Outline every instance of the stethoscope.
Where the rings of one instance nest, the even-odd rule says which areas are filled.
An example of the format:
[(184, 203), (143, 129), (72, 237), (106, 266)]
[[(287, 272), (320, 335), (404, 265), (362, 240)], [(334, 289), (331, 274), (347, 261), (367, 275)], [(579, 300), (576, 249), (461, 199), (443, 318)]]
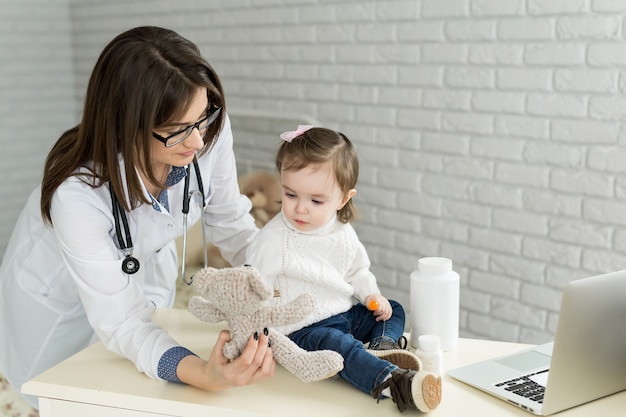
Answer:
[[(134, 249), (127, 217), (111, 187), (109, 186), (116, 233), (121, 252), (124, 256), (122, 263), (122, 271), (128, 274), (134, 274), (140, 269), (140, 263), (133, 255)], [(191, 163), (186, 168), (186, 175), (184, 181), (183, 206), (182, 210), (183, 216), (183, 232), (182, 255), (181, 278), (187, 285), (191, 285), (193, 281), (193, 275), (187, 280), (186, 275), (187, 230), (189, 208), (192, 197), (199, 196), (202, 208), (205, 208), (204, 189), (200, 169), (196, 158), (194, 156), (193, 163), (199, 190), (189, 192), (190, 182), (190, 171)], [(203, 218), (199, 220), (202, 222), (202, 239), (203, 247), (206, 248), (206, 235)], [(204, 267), (206, 268), (208, 264), (207, 251), (204, 249)], [(122, 227), (124, 230), (124, 238), (122, 235)]]

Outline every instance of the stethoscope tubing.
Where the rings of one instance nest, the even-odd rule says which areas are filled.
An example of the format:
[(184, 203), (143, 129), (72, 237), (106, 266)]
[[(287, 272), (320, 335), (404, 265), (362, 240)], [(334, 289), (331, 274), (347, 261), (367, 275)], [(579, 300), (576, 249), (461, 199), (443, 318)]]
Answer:
[[(121, 250), (125, 258), (122, 262), (122, 271), (129, 274), (135, 274), (139, 269), (140, 264), (138, 260), (132, 256), (134, 250), (127, 215), (121, 206), (110, 184), (109, 189), (111, 197), (113, 214), (117, 239)], [(190, 202), (194, 194), (199, 194), (202, 208), (205, 208), (205, 199), (204, 188), (198, 162), (195, 156), (192, 163), (194, 167), (199, 190), (189, 193), (191, 164), (186, 167), (186, 175), (184, 180), (183, 205), (182, 209), (183, 219), (183, 233), (181, 278), (185, 284), (190, 285), (193, 283), (193, 276), (186, 278), (186, 257), (187, 251), (188, 217)], [(204, 260), (204, 267), (206, 268), (208, 264), (207, 245), (204, 221), (201, 217), (202, 227), (202, 237)], [(122, 236), (122, 227), (124, 231), (124, 239)]]
[[(190, 202), (194, 194), (200, 193), (201, 207), (205, 208), (205, 200), (204, 189), (197, 158), (194, 157), (193, 162), (194, 167), (199, 190), (195, 192), (189, 192), (190, 178), (190, 165), (186, 167), (187, 173), (185, 180), (183, 199), (183, 207), (182, 211), (183, 215), (183, 238), (182, 253), (181, 278), (185, 284), (190, 285), (193, 283), (193, 276), (186, 278), (186, 263), (187, 245), (188, 223), (188, 215)], [(204, 267), (206, 268), (208, 264), (208, 260), (206, 248), (206, 236), (204, 224), (204, 220), (201, 218), (202, 235)]]
[[(110, 184), (109, 187), (112, 203), (112, 208), (115, 225), (116, 234), (120, 248), (125, 258), (122, 262), (122, 271), (128, 274), (134, 274), (140, 269), (140, 262), (133, 256), (134, 248), (127, 217), (120, 205)], [(120, 224), (120, 217), (122, 222), (125, 236), (125, 240), (122, 238)]]

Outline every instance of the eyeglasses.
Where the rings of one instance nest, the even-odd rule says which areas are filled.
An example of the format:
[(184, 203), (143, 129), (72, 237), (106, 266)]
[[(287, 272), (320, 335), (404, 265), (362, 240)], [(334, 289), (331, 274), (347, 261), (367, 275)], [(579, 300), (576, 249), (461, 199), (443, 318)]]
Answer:
[(152, 132), (153, 137), (163, 143), (167, 147), (171, 147), (180, 143), (190, 136), (194, 128), (197, 129), (203, 138), (209, 126), (216, 120), (220, 113), (222, 108), (219, 107), (206, 117), (195, 123), (186, 127), (183, 129), (168, 136), (164, 137), (154, 132)]

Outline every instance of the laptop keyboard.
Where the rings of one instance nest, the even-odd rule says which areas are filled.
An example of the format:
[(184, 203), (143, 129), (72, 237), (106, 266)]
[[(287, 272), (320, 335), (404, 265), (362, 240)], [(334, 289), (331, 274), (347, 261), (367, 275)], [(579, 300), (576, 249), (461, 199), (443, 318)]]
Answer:
[(531, 376), (540, 374), (548, 371), (547, 369), (539, 372), (519, 377), (496, 384), (497, 387), (502, 387), (506, 390), (541, 404), (543, 401), (545, 391), (545, 387), (532, 380)]

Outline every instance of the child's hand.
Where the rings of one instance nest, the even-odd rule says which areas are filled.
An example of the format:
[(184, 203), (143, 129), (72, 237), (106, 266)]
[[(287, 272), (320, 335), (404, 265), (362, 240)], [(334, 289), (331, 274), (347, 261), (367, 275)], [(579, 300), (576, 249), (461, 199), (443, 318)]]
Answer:
[(392, 310), (391, 306), (389, 302), (386, 298), (381, 295), (377, 294), (372, 294), (367, 297), (365, 304), (368, 309), (372, 311), (374, 316), (376, 317), (376, 321), (385, 321), (389, 319), (392, 315)]

